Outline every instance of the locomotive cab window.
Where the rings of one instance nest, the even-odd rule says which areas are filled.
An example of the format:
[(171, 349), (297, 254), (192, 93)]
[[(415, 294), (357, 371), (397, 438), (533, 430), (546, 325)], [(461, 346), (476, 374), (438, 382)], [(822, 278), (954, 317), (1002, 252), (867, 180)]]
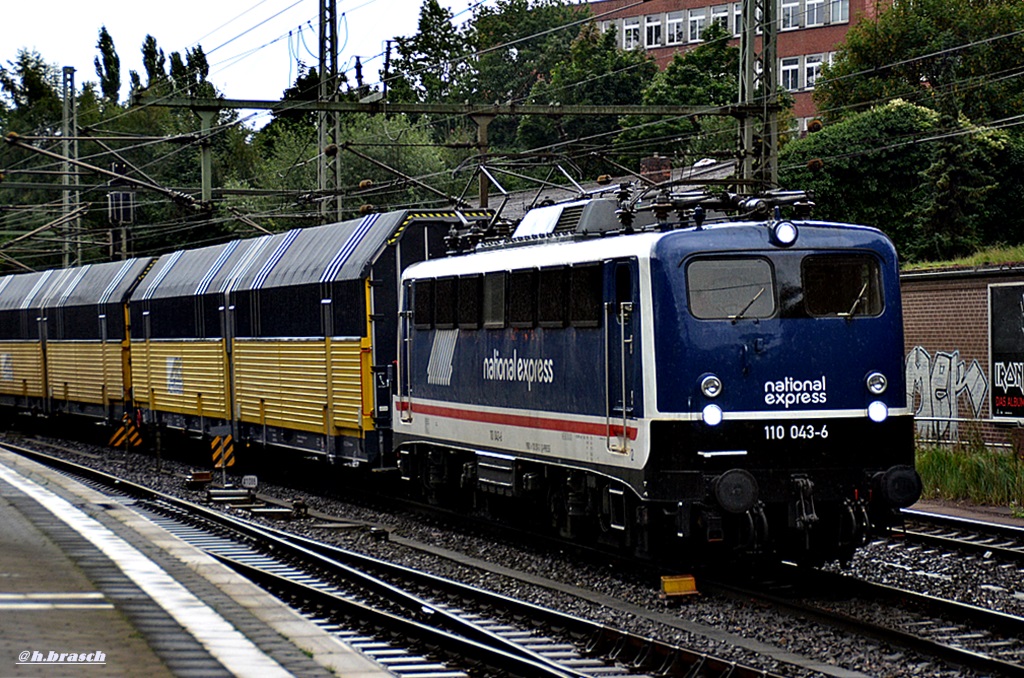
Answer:
[(776, 308), (776, 293), (772, 265), (764, 258), (710, 258), (694, 260), (687, 265), (686, 273), (690, 310), (695, 317), (702, 319), (719, 319), (768, 318), (774, 315)]
[(879, 263), (873, 256), (866, 254), (824, 254), (807, 256), (802, 263), (802, 273), (805, 307), (809, 315), (819, 317), (835, 317), (876, 316), (881, 314), (884, 307)]

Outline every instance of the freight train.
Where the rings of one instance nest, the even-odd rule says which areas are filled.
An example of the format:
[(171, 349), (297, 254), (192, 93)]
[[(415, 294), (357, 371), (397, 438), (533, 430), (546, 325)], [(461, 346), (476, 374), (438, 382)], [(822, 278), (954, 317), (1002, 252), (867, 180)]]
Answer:
[(146, 432), (171, 431), (207, 438), (230, 433), (242, 456), (260, 449), (282, 464), (309, 455), (343, 467), (384, 471), (427, 500), (492, 515), (518, 514), (564, 536), (682, 560), (730, 559), (749, 552), (815, 564), (848, 559), (867, 538), (899, 521), (898, 509), (916, 502), (922, 486), (914, 467), (914, 431), (902, 373), (902, 320), (896, 252), (886, 236), (874, 228), (809, 220), (803, 197), (779, 193), (756, 198), (662, 190), (652, 198), (596, 195), (533, 209), (511, 230), (489, 211), (401, 211), (147, 258), (0, 277), (0, 408), (39, 416), (89, 418), (115, 427), (126, 413)]

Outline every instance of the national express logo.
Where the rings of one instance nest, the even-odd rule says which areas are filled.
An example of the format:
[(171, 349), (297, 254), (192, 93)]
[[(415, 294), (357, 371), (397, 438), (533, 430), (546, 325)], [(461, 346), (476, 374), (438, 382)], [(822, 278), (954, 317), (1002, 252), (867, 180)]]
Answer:
[(827, 402), (826, 379), (823, 374), (819, 379), (811, 379), (803, 380), (786, 377), (780, 380), (770, 381), (765, 382), (764, 388), (766, 405), (782, 406), (787, 409), (793, 405), (823, 405)]
[(553, 359), (533, 358), (520, 358), (516, 349), (510, 357), (503, 357), (496, 348), (491, 357), (483, 358), (483, 380), (488, 381), (525, 382), (531, 391), (533, 383), (552, 383), (554, 378), (553, 371)]

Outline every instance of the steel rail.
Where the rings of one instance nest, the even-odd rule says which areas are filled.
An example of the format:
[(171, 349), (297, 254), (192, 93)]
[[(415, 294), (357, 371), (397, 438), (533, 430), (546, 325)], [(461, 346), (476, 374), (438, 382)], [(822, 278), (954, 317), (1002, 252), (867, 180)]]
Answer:
[[(466, 651), (477, 655), (489, 647), (500, 660), (509, 655), (517, 657), (536, 674), (576, 677), (591, 675), (583, 671), (577, 672), (466, 620), (422, 598), (358, 569), (365, 568), (400, 577), (465, 598), (487, 599), (494, 608), (504, 608), (512, 614), (537, 620), (552, 628), (566, 629), (571, 637), (586, 638), (586, 652), (614, 658), (623, 668), (669, 676), (685, 675), (778, 678), (775, 674), (619, 630), (600, 624), (415, 570), (254, 523), (215, 510), (76, 463), (33, 450), (5, 444), (7, 448), (45, 464), (112, 486), (122, 493), (156, 503), (162, 503), (244, 536), (255, 544), (270, 543), (277, 557), (289, 551), (303, 558), (315, 558), (321, 568), (331, 573), (360, 578), (360, 583), (410, 612), (412, 624), (421, 624), (424, 616), (442, 633), (445, 643), (456, 637), (473, 644)], [(229, 558), (218, 557), (233, 567), (250, 573), (251, 567)], [(268, 572), (265, 580), (284, 586), (280, 578)], [(507, 666), (499, 661), (498, 668)]]

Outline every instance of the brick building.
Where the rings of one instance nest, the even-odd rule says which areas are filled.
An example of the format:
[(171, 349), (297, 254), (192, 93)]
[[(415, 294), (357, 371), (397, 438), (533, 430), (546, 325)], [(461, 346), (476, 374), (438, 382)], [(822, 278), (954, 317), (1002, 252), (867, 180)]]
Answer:
[[(916, 413), (918, 437), (925, 441), (969, 442), (979, 437), (989, 445), (1008, 446), (1021, 436), (1013, 434), (1024, 418), (1007, 413), (1008, 409), (1000, 406), (1000, 398), (1022, 399), (1021, 380), (1007, 379), (993, 363), (1003, 361), (997, 335), (1001, 332), (1020, 348), (1024, 343), (1024, 265), (1011, 265), (982, 270), (905, 273), (902, 278), (906, 359), (905, 364), (908, 399)], [(999, 288), (1012, 295), (1013, 303), (1002, 307), (990, 302), (990, 288)], [(1016, 356), (1001, 364), (1019, 367), (1017, 375), (1024, 374), (1024, 359)], [(1017, 406), (1018, 414), (1024, 414), (1024, 410)]]
[[(795, 99), (794, 114), (799, 131), (804, 131), (817, 112), (811, 94), (823, 64), (830, 62), (851, 25), (865, 17), (875, 17), (892, 0), (778, 0), (778, 69), (780, 85), (792, 93)], [(650, 0), (641, 4), (631, 0), (600, 0), (588, 4), (603, 30), (615, 27), (621, 46), (626, 49), (646, 49), (663, 69), (677, 52), (684, 52), (700, 44), (703, 31), (711, 22), (719, 22), (734, 35), (734, 43), (738, 45), (741, 28), (742, 2), (724, 2), (713, 0)]]

